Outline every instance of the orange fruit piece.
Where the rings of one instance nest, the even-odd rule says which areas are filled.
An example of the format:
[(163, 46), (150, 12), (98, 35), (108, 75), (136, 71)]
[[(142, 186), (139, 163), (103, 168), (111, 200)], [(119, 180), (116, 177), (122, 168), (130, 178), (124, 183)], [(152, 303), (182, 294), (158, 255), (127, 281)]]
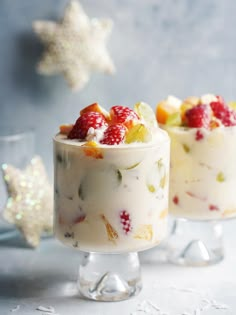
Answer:
[(118, 239), (118, 234), (117, 232), (112, 226), (107, 219), (104, 214), (101, 214), (101, 218), (103, 221), (105, 225), (106, 230), (109, 242), (110, 241), (115, 242), (116, 239)]
[(86, 142), (83, 146), (83, 149), (86, 156), (88, 156), (98, 159), (103, 159), (103, 157), (102, 150), (100, 149), (95, 141), (90, 141)]
[(164, 100), (159, 103), (156, 108), (156, 116), (158, 123), (163, 124), (165, 124), (167, 120), (168, 117), (172, 114), (178, 112), (178, 109), (176, 107), (169, 104)]
[(61, 134), (68, 135), (72, 129), (74, 125), (72, 124), (65, 124), (63, 125), (62, 125), (59, 127), (60, 131)]
[(110, 114), (101, 106), (97, 103), (92, 103), (94, 104), (89, 105), (81, 110), (80, 113), (80, 115), (83, 115), (84, 113), (91, 112), (97, 112), (103, 115), (106, 119), (106, 120), (110, 120)]

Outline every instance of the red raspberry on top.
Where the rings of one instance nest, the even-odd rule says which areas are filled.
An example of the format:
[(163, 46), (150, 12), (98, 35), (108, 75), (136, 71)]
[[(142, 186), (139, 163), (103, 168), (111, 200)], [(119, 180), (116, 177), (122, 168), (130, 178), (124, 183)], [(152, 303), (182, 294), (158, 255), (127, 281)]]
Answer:
[(100, 142), (100, 143), (110, 145), (118, 144), (122, 142), (123, 141), (127, 130), (125, 126), (121, 124), (113, 124), (115, 125), (111, 125), (105, 130), (103, 139)]
[(136, 113), (131, 109), (127, 107), (118, 105), (111, 107), (110, 112), (111, 119), (111, 123), (114, 124), (120, 123), (125, 125), (128, 129), (132, 127), (134, 125), (134, 121), (140, 120), (140, 119)]
[(197, 105), (189, 109), (185, 112), (185, 117), (186, 123), (188, 127), (196, 128), (200, 128), (202, 127), (208, 129), (210, 124), (211, 116), (211, 111), (209, 106), (204, 104), (199, 104), (201, 105)]
[(83, 114), (77, 119), (77, 120), (71, 131), (69, 132), (68, 137), (70, 139), (80, 139), (82, 140), (86, 138), (88, 130), (92, 127), (95, 129), (97, 129), (103, 126), (107, 125), (105, 118), (103, 115), (97, 112), (87, 112)]
[(210, 105), (215, 117), (219, 119), (225, 127), (226, 126), (235, 126), (236, 124), (236, 112), (228, 107), (227, 104), (224, 103), (223, 99), (218, 97), (218, 101), (216, 102), (211, 102)]

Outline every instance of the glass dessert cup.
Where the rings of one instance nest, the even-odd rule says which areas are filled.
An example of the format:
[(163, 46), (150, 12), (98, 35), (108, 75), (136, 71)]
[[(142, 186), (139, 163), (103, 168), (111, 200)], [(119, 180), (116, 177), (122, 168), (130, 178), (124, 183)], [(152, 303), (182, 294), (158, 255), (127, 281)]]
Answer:
[(236, 154), (236, 127), (219, 127), (212, 130), (178, 127), (172, 127), (162, 126), (168, 133), (171, 139), (170, 188), (169, 209), (173, 219), (173, 225), (167, 243), (168, 253), (168, 257), (170, 261), (177, 264), (193, 266), (203, 266), (215, 264), (224, 258), (223, 236), (222, 221), (236, 217), (236, 195), (234, 192), (236, 185), (236, 166), (235, 162)]
[(79, 267), (78, 287), (81, 294), (90, 299), (104, 301), (115, 301), (124, 300), (138, 294), (142, 287), (140, 264), (137, 252), (156, 246), (166, 236), (167, 230), (168, 186), (169, 162), (169, 138), (165, 132), (160, 131), (161, 136), (158, 143), (111, 146), (103, 145), (95, 147), (90, 147), (80, 142), (67, 139), (61, 135), (57, 135), (54, 139), (55, 193), (55, 206), (54, 229), (56, 237), (65, 244), (83, 252), (83, 260)]

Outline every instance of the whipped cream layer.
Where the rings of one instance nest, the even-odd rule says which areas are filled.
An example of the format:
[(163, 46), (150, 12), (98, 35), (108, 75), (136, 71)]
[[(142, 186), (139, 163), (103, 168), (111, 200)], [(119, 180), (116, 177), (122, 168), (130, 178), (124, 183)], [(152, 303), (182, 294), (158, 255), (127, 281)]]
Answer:
[(158, 129), (154, 134), (151, 142), (113, 145), (102, 145), (92, 148), (77, 140), (68, 140), (64, 135), (57, 135), (54, 140), (55, 190), (55, 236), (66, 244), (73, 246), (83, 251), (91, 251), (109, 253), (113, 253), (143, 250), (155, 246), (166, 236), (168, 205), (169, 152), (170, 148), (169, 138), (166, 132)]
[(171, 158), (170, 181), (170, 199), (169, 208), (172, 215), (179, 217), (200, 220), (210, 220), (231, 218), (236, 216), (236, 196), (235, 192), (236, 182), (236, 127), (221, 127), (211, 130), (190, 128), (162, 126), (168, 133), (171, 139)]

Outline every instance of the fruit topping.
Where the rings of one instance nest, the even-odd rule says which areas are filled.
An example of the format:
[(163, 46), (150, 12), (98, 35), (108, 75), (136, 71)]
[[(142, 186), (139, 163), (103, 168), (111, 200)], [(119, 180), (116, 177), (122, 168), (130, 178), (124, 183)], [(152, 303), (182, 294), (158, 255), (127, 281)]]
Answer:
[(173, 96), (168, 96), (166, 100), (162, 101), (157, 105), (156, 112), (156, 116), (158, 123), (162, 124), (166, 124), (166, 122), (169, 116), (173, 114), (178, 112), (180, 108), (182, 101), (177, 98)]
[(157, 123), (155, 115), (152, 109), (148, 104), (143, 102), (138, 102), (140, 103), (136, 103), (134, 107), (134, 110), (137, 114), (140, 119), (142, 119), (149, 128), (153, 128), (157, 127)]
[(212, 102), (218, 101), (218, 97), (213, 94), (204, 94), (206, 95), (202, 95), (200, 101), (201, 99), (201, 103), (203, 104), (207, 104), (208, 105)]
[(219, 119), (225, 127), (226, 126), (235, 126), (236, 124), (236, 111), (235, 111), (227, 106), (223, 101), (217, 101), (215, 102), (211, 102), (210, 105), (215, 117)]
[(62, 125), (59, 127), (60, 131), (61, 134), (68, 135), (72, 129), (74, 125), (72, 124), (65, 124), (63, 125)]
[(171, 126), (180, 126), (182, 122), (181, 115), (181, 113), (180, 112), (176, 112), (174, 113), (169, 115), (166, 121), (166, 125)]
[(122, 210), (120, 213), (120, 222), (122, 226), (123, 230), (126, 233), (124, 234), (129, 234), (132, 230), (131, 219), (130, 215), (126, 210)]
[(124, 140), (127, 128), (122, 124), (118, 123), (119, 124), (115, 124), (111, 125), (105, 130), (103, 139), (100, 142), (100, 143), (110, 145), (120, 144)]
[(101, 106), (97, 103), (92, 103), (94, 104), (89, 105), (81, 110), (80, 112), (80, 116), (84, 114), (84, 113), (91, 112), (97, 112), (103, 115), (106, 119), (106, 120), (110, 120), (110, 114)]
[(86, 112), (78, 118), (75, 124), (72, 129), (68, 135), (69, 140), (70, 139), (80, 139), (82, 140), (86, 138), (88, 130), (92, 127), (92, 128), (97, 129), (107, 125), (107, 123), (104, 116), (101, 114), (97, 112)]
[(136, 124), (138, 125), (134, 125), (131, 129), (129, 129), (125, 137), (125, 143), (129, 144), (135, 142), (149, 142), (152, 138), (151, 132), (149, 130), (145, 125), (141, 124)]
[[(236, 126), (236, 102), (230, 102), (227, 104), (221, 96), (210, 94), (206, 94), (200, 97), (193, 96), (186, 98), (181, 104), (181, 100), (174, 101), (174, 97), (169, 97), (165, 100), (161, 102), (157, 105), (156, 112), (156, 117), (158, 122), (162, 124), (166, 124), (168, 126), (182, 126), (192, 128), (203, 128), (212, 130), (221, 126)], [(202, 140), (197, 137), (196, 141)]]
[(211, 116), (211, 111), (209, 106), (204, 104), (200, 104), (200, 105), (195, 106), (190, 109), (187, 110), (185, 114), (186, 122), (187, 126), (193, 128), (198, 128), (202, 127), (208, 129), (210, 124)]
[(127, 128), (131, 128), (136, 122), (140, 120), (139, 116), (133, 110), (129, 108), (124, 106), (117, 105), (112, 107), (111, 106), (110, 112), (111, 120), (111, 124), (122, 124), (126, 126)]

